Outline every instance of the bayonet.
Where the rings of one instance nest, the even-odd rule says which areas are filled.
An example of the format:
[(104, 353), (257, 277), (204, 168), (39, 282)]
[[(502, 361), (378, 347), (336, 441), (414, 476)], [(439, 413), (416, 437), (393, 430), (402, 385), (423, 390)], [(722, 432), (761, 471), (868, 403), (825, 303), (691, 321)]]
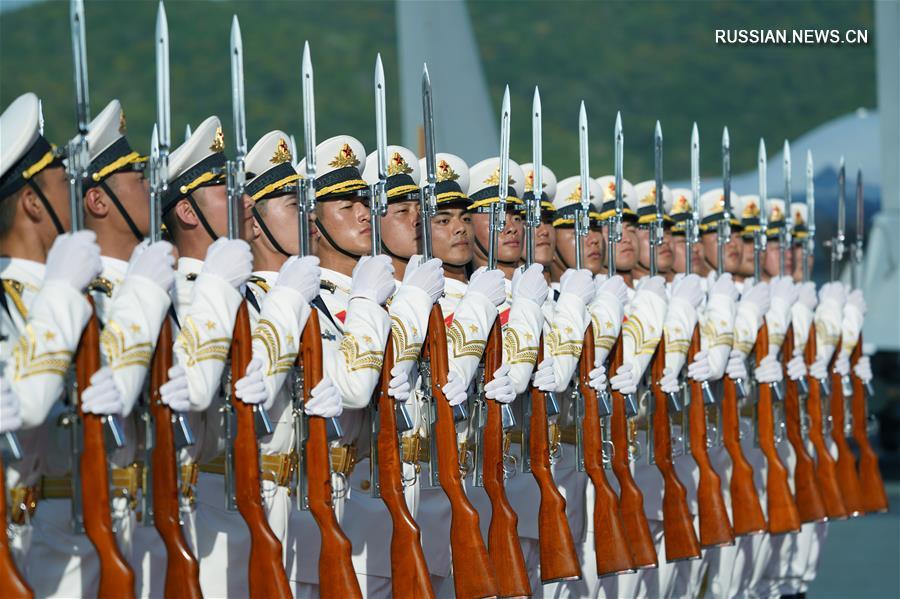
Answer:
[(300, 185), (298, 202), (299, 210), (300, 256), (307, 256), (311, 254), (309, 221), (315, 210), (316, 197), (315, 192), (315, 181), (317, 168), (315, 154), (316, 141), (315, 124), (314, 89), (314, 76), (308, 41), (304, 45), (301, 70), (302, 96), (302, 108), (304, 131), (305, 157), (305, 172)]
[(699, 242), (699, 230), (700, 216), (699, 209), (700, 199), (699, 134), (697, 125), (694, 121), (691, 136), (691, 183), (692, 203), (689, 221), (685, 228), (685, 239), (686, 247), (685, 258), (686, 274), (691, 274), (693, 271), (692, 248), (694, 244)]
[(385, 96), (385, 82), (382, 62), (380, 52), (376, 58), (374, 81), (375, 102), (377, 180), (372, 187), (370, 203), (371, 219), (370, 225), (372, 230), (371, 236), (372, 256), (379, 255), (381, 248), (381, 236), (380, 221), (387, 211), (387, 203), (386, 186), (388, 174), (387, 169), (386, 115)]
[(588, 124), (585, 105), (582, 100), (579, 111), (579, 147), (580, 169), (580, 186), (581, 190), (580, 203), (580, 209), (576, 210), (575, 219), (576, 255), (576, 269), (583, 269), (584, 238), (587, 236), (589, 225), (590, 193), (589, 181), (590, 183), (588, 143)]
[(731, 175), (730, 152), (730, 139), (728, 128), (724, 126), (722, 138), (723, 182), (723, 202), (721, 218), (717, 222), (716, 228), (717, 236), (717, 274), (721, 275), (725, 272), (724, 267), (725, 260), (724, 249), (730, 238), (731, 232), (730, 228), (731, 212)]
[(837, 233), (831, 244), (831, 268), (830, 279), (832, 282), (838, 279), (840, 263), (843, 258), (845, 247), (845, 195), (846, 177), (844, 157), (841, 155), (838, 179), (838, 203), (837, 226)]
[(621, 117), (621, 113), (617, 112), (614, 128), (614, 171), (615, 191), (614, 214), (607, 220), (608, 274), (612, 278), (616, 273), (616, 245), (621, 239), (621, 221), (623, 209), (622, 185), (623, 179), (623, 157), (624, 135)]
[(186, 124), (185, 127), (184, 137), (184, 141), (187, 142), (190, 138), (192, 134), (192, 130), (190, 124)]
[(423, 65), (422, 88), (423, 123), (425, 150), (425, 184), (420, 195), (420, 203), (422, 223), (422, 248), (424, 261), (433, 258), (431, 226), (431, 219), (436, 215), (436, 199), (435, 195), (436, 179), (436, 154), (434, 140), (434, 124), (432, 90), (427, 64)]
[(654, 177), (655, 181), (654, 190), (654, 218), (649, 225), (650, 267), (650, 276), (657, 276), (657, 260), (658, 246), (662, 244), (663, 238), (663, 138), (660, 122), (657, 120), (654, 132)]
[(768, 225), (767, 190), (767, 161), (765, 143), (763, 139), (760, 139), (758, 154), (758, 175), (759, 211), (759, 228), (754, 234), (754, 274), (756, 281), (760, 281), (762, 273), (761, 262), (762, 253), (766, 250), (766, 237)]
[(538, 86), (534, 90), (532, 113), (532, 152), (533, 174), (532, 184), (533, 190), (533, 198), (526, 203), (526, 238), (525, 267), (529, 267), (534, 263), (535, 241), (534, 237), (536, 229), (541, 225), (541, 201), (543, 185), (542, 176), (543, 165), (542, 160), (542, 114), (541, 101)]
[(812, 153), (808, 149), (806, 164), (806, 193), (807, 215), (807, 237), (803, 246), (803, 281), (809, 281), (811, 277), (809, 262), (809, 257), (813, 255), (815, 244), (815, 206), (814, 183), (814, 166)]
[(74, 233), (83, 228), (83, 212), (82, 208), (83, 194), (83, 182), (87, 175), (90, 159), (87, 137), (90, 120), (90, 115), (86, 50), (85, 21), (83, 0), (72, 0), (70, 4), (70, 17), (74, 66), (75, 112), (77, 133), (75, 138), (69, 142), (67, 166), (70, 183), (71, 228)]
[(784, 189), (785, 189), (784, 197), (785, 207), (784, 215), (785, 219), (779, 239), (779, 273), (781, 277), (791, 273), (785, 273), (785, 254), (791, 250), (792, 230), (793, 221), (790, 207), (792, 195), (792, 175), (791, 171), (792, 165), (789, 141), (785, 140), (783, 150)]
[(506, 213), (506, 202), (508, 195), (509, 163), (510, 110), (510, 103), (509, 88), (507, 84), (504, 93), (501, 108), (501, 126), (498, 201), (491, 205), (490, 232), (490, 239), (488, 261), (488, 269), (497, 269), (498, 248), (499, 237), (505, 227)]

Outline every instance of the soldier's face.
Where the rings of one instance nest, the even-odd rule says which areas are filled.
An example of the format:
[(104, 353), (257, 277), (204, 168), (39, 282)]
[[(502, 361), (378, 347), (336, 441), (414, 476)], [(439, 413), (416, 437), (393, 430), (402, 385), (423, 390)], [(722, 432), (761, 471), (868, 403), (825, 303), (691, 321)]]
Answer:
[[(515, 263), (520, 260), (523, 250), (524, 221), (518, 213), (507, 210), (505, 226), (499, 237), (498, 244), (498, 253), (497, 257), (500, 262)], [(490, 240), (490, 215), (486, 213), (476, 213), (471, 216), (475, 237), (485, 250), (489, 250)]]
[[(59, 219), (64, 230), (68, 232), (71, 227), (71, 210), (69, 202), (69, 190), (68, 179), (64, 168), (60, 166), (42, 170), (35, 179)], [(46, 219), (47, 231), (52, 234), (51, 239), (56, 237), (57, 233), (49, 214)]]
[(472, 261), (474, 248), (472, 241), (472, 215), (461, 208), (440, 209), (432, 219), (432, 246), (434, 256), (448, 265), (460, 267)]
[[(277, 243), (284, 251), (291, 255), (299, 255), (299, 232), (297, 194), (291, 194), (266, 200), (257, 209), (264, 221), (266, 227)], [(252, 241), (253, 245), (260, 244), (273, 254), (278, 252), (274, 245), (263, 232), (262, 228), (254, 217)]]
[[(675, 272), (682, 273), (687, 272), (685, 255), (687, 251), (686, 236), (680, 235), (672, 238), (671, 245), (673, 252), (673, 268)], [(692, 256), (692, 266), (696, 264), (696, 251)], [(701, 245), (695, 243), (693, 247), (698, 247)]]
[[(663, 241), (657, 248), (657, 269), (660, 274), (668, 273), (672, 268), (674, 258), (671, 245), (671, 231), (667, 229), (663, 235)], [(650, 232), (648, 227), (646, 228), (638, 228), (637, 232), (639, 245), (640, 259), (640, 263), (644, 266), (649, 268), (651, 250), (650, 245)]]
[[(724, 246), (723, 250), (725, 261), (724, 259), (724, 272), (737, 273), (741, 263), (742, 257), (741, 236), (734, 230)], [(703, 251), (708, 264), (713, 268), (718, 268), (718, 258), (717, 235), (715, 232), (708, 232), (701, 235), (701, 239), (703, 246)]]
[(535, 231), (535, 261), (545, 267), (545, 269), (549, 267), (553, 259), (554, 252), (556, 247), (556, 231), (552, 226), (552, 218), (543, 216), (541, 224)]
[(381, 232), (383, 245), (393, 254), (402, 258), (409, 258), (418, 252), (418, 245), (421, 234), (421, 226), (420, 210), (418, 201), (406, 201), (389, 204), (387, 213), (381, 220)]
[[(335, 242), (344, 250), (354, 254), (363, 255), (369, 254), (371, 249), (371, 233), (369, 208), (363, 198), (349, 198), (316, 203), (316, 213), (319, 226), (325, 229)], [(322, 238), (319, 243), (330, 245), (329, 240)]]
[[(124, 172), (112, 175), (108, 180), (109, 186), (115, 194), (138, 229), (145, 236), (149, 234), (149, 182), (142, 172)], [(125, 232), (129, 230), (126, 222), (117, 209), (110, 212)]]
[(741, 261), (737, 273), (738, 274), (745, 277), (750, 277), (754, 276), (754, 243), (752, 239), (744, 239), (742, 243)]
[(622, 238), (616, 245), (616, 269), (625, 272), (633, 270), (638, 260), (638, 229), (635, 223), (628, 222), (626, 223), (622, 222)]
[[(779, 241), (777, 239), (767, 241), (766, 249), (764, 259), (764, 269), (767, 275), (771, 277), (778, 276), (780, 272), (780, 256)], [(785, 272), (789, 274), (793, 272), (793, 259), (792, 252), (789, 251), (784, 254), (785, 268)]]
[[(216, 185), (209, 187), (203, 187), (194, 191), (194, 197), (203, 214), (213, 231), (220, 237), (228, 236), (228, 199), (225, 185)], [(252, 239), (253, 219), (251, 211), (252, 199), (246, 193), (243, 197), (240, 213), (236, 216), (240, 223), (238, 229), (242, 239), (247, 240)]]
[[(801, 245), (794, 245), (791, 251), (793, 268), (793, 276), (794, 280), (799, 282), (803, 280), (803, 250)], [(807, 259), (810, 274), (812, 272), (813, 256), (809, 255)]]

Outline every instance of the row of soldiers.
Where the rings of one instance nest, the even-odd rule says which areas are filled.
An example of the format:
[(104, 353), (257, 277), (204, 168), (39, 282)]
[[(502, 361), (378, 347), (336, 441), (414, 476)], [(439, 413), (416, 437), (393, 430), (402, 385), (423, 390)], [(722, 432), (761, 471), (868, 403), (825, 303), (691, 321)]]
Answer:
[[(503, 98), (500, 156), (469, 165), (457, 155), (435, 152), (427, 70), (423, 82), (426, 157), (386, 143), (383, 72), (376, 66), (377, 149), (370, 154), (349, 134), (315, 143), (311, 63), (307, 51), (303, 63), (305, 157), (298, 162), (290, 134), (269, 131), (245, 154), (240, 29), (231, 30), (236, 159), (227, 160), (222, 123), (212, 115), (168, 155), (168, 44), (157, 56), (158, 115), (150, 159), (131, 149), (118, 100), (88, 121), (82, 6), (74, 1), (78, 134), (62, 152), (44, 137), (40, 100), (26, 92), (0, 115), (0, 254), (2, 350), (0, 429), (4, 446), (1, 513), (10, 534), (0, 542), (0, 591), (6, 596), (527, 596), (593, 597), (770, 596), (802, 594), (814, 576), (828, 521), (888, 508), (867, 435), (864, 387), (873, 377), (859, 338), (866, 306), (861, 292), (834, 280), (818, 289), (810, 281), (813, 204), (767, 198), (763, 171), (759, 196), (739, 196), (728, 189), (669, 189), (661, 183), (661, 131), (657, 131), (657, 178), (633, 186), (622, 177), (620, 157), (614, 175), (593, 179), (588, 173), (586, 113), (581, 109), (581, 174), (560, 180), (536, 157), (522, 166), (509, 159), (509, 98)], [(850, 430), (860, 450), (858, 465), (845, 438)]]

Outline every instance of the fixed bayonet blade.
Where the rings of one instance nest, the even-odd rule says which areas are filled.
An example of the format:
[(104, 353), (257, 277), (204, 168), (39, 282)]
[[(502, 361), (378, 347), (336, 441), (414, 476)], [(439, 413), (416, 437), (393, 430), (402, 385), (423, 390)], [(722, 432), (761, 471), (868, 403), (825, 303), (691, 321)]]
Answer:
[(857, 171), (856, 194), (856, 236), (855, 241), (861, 248), (864, 240), (864, 197), (863, 176), (861, 168)]
[(73, 51), (76, 100), (76, 122), (79, 133), (83, 135), (87, 134), (90, 119), (88, 77), (88, 68), (86, 54), (85, 18), (83, 0), (72, 0), (70, 7)]
[(692, 243), (697, 241), (695, 234), (696, 230), (696, 225), (699, 225), (700, 219), (699, 209), (700, 185), (700, 168), (699, 163), (700, 159), (699, 136), (699, 132), (696, 122), (693, 123), (691, 138), (691, 190), (693, 198), (692, 201), (692, 231), (686, 232), (692, 236)]
[(839, 243), (843, 243), (845, 236), (845, 197), (846, 175), (845, 163), (844, 156), (840, 156), (840, 162), (838, 184), (838, 201), (837, 230)]
[[(728, 127), (723, 127), (722, 142), (722, 157), (723, 179), (723, 195), (727, 214), (725, 216), (730, 216), (731, 182), (730, 137)], [(699, 203), (699, 198), (695, 200)]]
[[(621, 112), (617, 112), (614, 130), (614, 162), (615, 196), (615, 212), (617, 218), (621, 218), (623, 207), (622, 185), (623, 179), (623, 161), (624, 135), (621, 116)], [(617, 232), (615, 241), (619, 241)]]
[[(790, 145), (788, 140), (785, 140), (783, 150), (784, 187), (784, 197), (787, 207), (790, 205), (792, 196), (792, 165)], [(785, 215), (788, 222), (790, 222), (790, 210), (787, 210)]]
[(316, 143), (315, 120), (314, 85), (314, 75), (309, 44), (307, 40), (304, 45), (301, 73), (304, 123), (305, 163), (306, 179), (314, 179), (316, 175), (316, 164), (315, 151)]
[(814, 165), (813, 156), (810, 149), (807, 151), (806, 172), (806, 201), (808, 209), (808, 213), (807, 217), (808, 223), (808, 238), (812, 245), (814, 242), (816, 229), (815, 218), (815, 199), (814, 176)]
[[(376, 57), (374, 82), (375, 96), (376, 138), (376, 148), (377, 170), (378, 179), (381, 184), (385, 183), (387, 179), (387, 149), (386, 130), (385, 81), (382, 60), (379, 52)], [(382, 187), (381, 192), (384, 191)]]
[[(159, 144), (162, 151), (167, 152), (171, 145), (170, 102), (169, 41), (167, 17), (163, 2), (160, 2), (158, 6), (155, 41), (157, 110), (156, 117), (156, 124), (158, 128)], [(189, 137), (190, 126), (187, 125), (185, 141)]]
[(761, 138), (759, 143), (758, 158), (758, 189), (760, 205), (760, 229), (765, 237), (768, 223), (767, 190), (767, 157), (764, 139)]
[(509, 86), (507, 85), (504, 92), (501, 109), (501, 129), (500, 152), (500, 183), (498, 193), (501, 209), (505, 211), (505, 203), (508, 196), (509, 162), (510, 120), (510, 99)]
[(436, 199), (435, 195), (436, 179), (436, 160), (434, 134), (434, 123), (432, 89), (427, 64), (423, 64), (422, 87), (422, 96), (425, 161), (425, 174), (424, 185), (420, 197), (422, 252), (426, 261), (433, 257), (431, 222), (436, 213)]
[(583, 100), (580, 105), (579, 116), (579, 147), (580, 169), (581, 199), (581, 207), (583, 211), (588, 211), (590, 207), (590, 192), (589, 183), (590, 179), (589, 156), (588, 133), (588, 124), (586, 110)]
[(536, 85), (533, 97), (532, 114), (532, 165), (533, 170), (532, 181), (532, 198), (527, 201), (526, 208), (526, 227), (525, 231), (526, 237), (525, 266), (530, 267), (534, 262), (534, 256), (535, 232), (540, 225), (541, 215), (541, 202), (543, 185), (542, 160), (542, 110), (539, 90)]
[(245, 127), (243, 60), (242, 37), (238, 17), (234, 14), (231, 31), (231, 73), (233, 120), (235, 129), (236, 153), (238, 159), (242, 160), (247, 151), (246, 125)]
[(654, 134), (654, 160), (655, 170), (654, 174), (655, 180), (655, 208), (657, 221), (661, 221), (664, 210), (663, 197), (663, 134), (661, 128), (661, 123), (657, 119)]

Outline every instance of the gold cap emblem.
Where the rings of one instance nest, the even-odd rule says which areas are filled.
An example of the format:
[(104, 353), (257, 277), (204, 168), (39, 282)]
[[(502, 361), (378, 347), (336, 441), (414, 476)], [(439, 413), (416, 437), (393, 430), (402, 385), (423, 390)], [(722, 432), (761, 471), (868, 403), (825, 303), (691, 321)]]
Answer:
[(639, 202), (639, 205), (644, 206), (654, 205), (656, 196), (656, 188), (655, 183), (644, 197), (642, 197)]
[[(499, 186), (500, 182), (500, 170), (499, 165), (494, 171), (488, 178), (483, 181), (484, 184), (489, 185), (495, 185)], [(514, 185), (515, 183), (514, 179), (510, 176), (508, 176), (508, 185)]]
[(805, 220), (803, 216), (802, 211), (798, 210), (794, 212), (794, 222), (795, 226), (805, 225)]
[(747, 203), (742, 212), (742, 218), (753, 218), (758, 217), (760, 212), (757, 204), (753, 199)]
[(127, 128), (125, 115), (123, 109), (120, 113), (119, 125), (118, 130), (121, 135), (125, 135)]
[(436, 181), (455, 181), (459, 179), (459, 175), (455, 172), (451, 166), (446, 160), (442, 159), (437, 165)]
[(224, 135), (221, 127), (217, 127), (213, 141), (213, 142), (209, 148), (212, 152), (223, 152), (225, 148), (225, 144)]
[[(580, 183), (576, 185), (576, 186), (566, 199), (567, 202), (571, 201), (572, 202), (580, 202), (582, 194), (582, 188)], [(591, 200), (594, 199), (592, 195), (590, 197)]]
[(607, 183), (604, 195), (604, 200), (610, 200), (615, 199), (616, 191), (616, 185), (614, 181), (611, 181)]
[(784, 218), (784, 214), (780, 206), (774, 205), (772, 208), (770, 215), (770, 220), (774, 221), (783, 220)]
[(409, 174), (413, 172), (413, 170), (408, 164), (400, 153), (401, 152), (394, 152), (389, 162), (388, 169), (388, 176), (394, 176), (400, 174)]
[(340, 150), (333, 160), (328, 165), (336, 168), (357, 167), (360, 163), (349, 144), (344, 143)]
[(672, 210), (672, 214), (677, 214), (689, 212), (691, 209), (690, 203), (684, 195), (679, 195), (675, 202)]
[(280, 138), (270, 162), (276, 165), (292, 161), (292, 155), (289, 146), (284, 138)]

